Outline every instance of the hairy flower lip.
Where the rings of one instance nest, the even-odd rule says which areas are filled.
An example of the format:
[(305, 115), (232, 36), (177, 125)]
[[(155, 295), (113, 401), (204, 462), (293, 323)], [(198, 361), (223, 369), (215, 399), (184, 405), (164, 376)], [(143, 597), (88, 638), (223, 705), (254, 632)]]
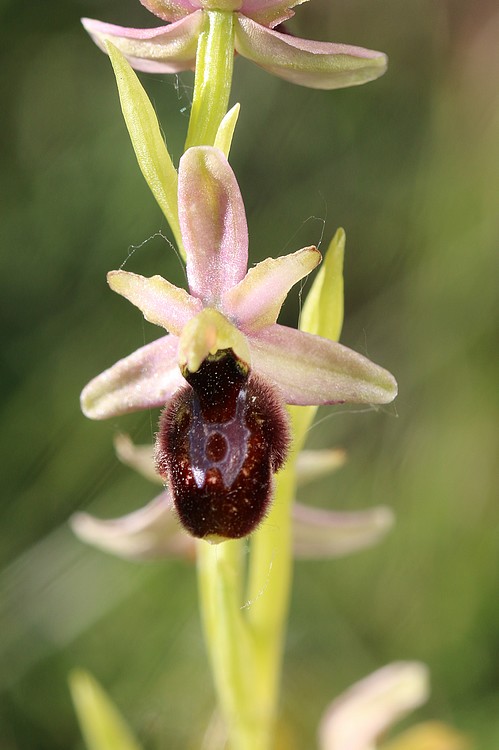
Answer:
[(188, 385), (181, 389), (166, 406), (160, 417), (155, 444), (155, 458), (157, 469), (171, 491), (180, 524), (194, 537), (223, 540), (241, 538), (250, 535), (268, 514), (273, 492), (273, 476), (282, 466), (288, 454), (289, 442), (289, 418), (279, 393), (247, 367), (230, 346), (205, 357), (194, 370), (188, 369), (185, 374)]
[(226, 7), (214, 8), (217, 3), (177, 0), (140, 0), (146, 8), (169, 24), (155, 28), (142, 29), (122, 27), (87, 18), (82, 19), (83, 26), (98, 46), (106, 53), (105, 41), (110, 41), (125, 55), (132, 66), (138, 70), (155, 73), (174, 73), (194, 68), (198, 39), (203, 27), (204, 14), (212, 10), (235, 13), (235, 51), (269, 72), (292, 83), (320, 89), (332, 89), (361, 84), (376, 79), (386, 71), (387, 57), (383, 53), (351, 45), (312, 41), (277, 32), (274, 28), (295, 14), (291, 8), (299, 3), (280, 0), (273, 2), (244, 0), (240, 3), (225, 0), (217, 4)]
[[(124, 296), (141, 310), (147, 319), (165, 328), (170, 333), (121, 360), (89, 383), (82, 392), (81, 402), (84, 413), (90, 418), (103, 419), (132, 411), (164, 405), (175, 393), (182, 381), (179, 368), (179, 341), (181, 357), (187, 352), (214, 353), (217, 349), (235, 345), (241, 352), (249, 350), (250, 366), (278, 388), (284, 401), (291, 404), (316, 405), (345, 402), (362, 403), (389, 403), (397, 394), (396, 382), (390, 373), (344, 346), (327, 339), (276, 324), (280, 308), (291, 287), (316, 267), (321, 255), (312, 246), (277, 259), (264, 261), (247, 272), (248, 238), (244, 206), (237, 182), (225, 156), (217, 148), (204, 146), (190, 149), (180, 158), (178, 192), (180, 228), (187, 259), (187, 272), (190, 294), (157, 276), (147, 278), (124, 271), (112, 271), (108, 277), (111, 288)], [(183, 333), (197, 320), (190, 338), (188, 342)], [(211, 309), (217, 314), (215, 327), (208, 320)]]

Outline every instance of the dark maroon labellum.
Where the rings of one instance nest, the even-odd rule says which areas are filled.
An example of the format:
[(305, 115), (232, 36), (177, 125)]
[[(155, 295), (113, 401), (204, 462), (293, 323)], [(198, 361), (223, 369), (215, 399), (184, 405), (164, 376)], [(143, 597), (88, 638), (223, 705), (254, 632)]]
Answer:
[(185, 372), (188, 385), (177, 393), (161, 415), (156, 443), (156, 461), (158, 470), (168, 483), (181, 524), (195, 537), (239, 538), (250, 534), (265, 516), (271, 498), (273, 473), (281, 467), (285, 459), (289, 441), (288, 419), (281, 400), (272, 387), (248, 371), (244, 364), (234, 355), (230, 348), (209, 356), (195, 373)]

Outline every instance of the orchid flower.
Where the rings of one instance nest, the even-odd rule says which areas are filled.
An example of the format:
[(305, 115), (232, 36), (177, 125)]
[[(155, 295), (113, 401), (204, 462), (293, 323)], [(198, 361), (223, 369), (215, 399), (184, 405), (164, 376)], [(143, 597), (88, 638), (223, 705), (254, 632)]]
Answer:
[[(165, 328), (168, 334), (134, 352), (91, 381), (81, 393), (82, 410), (89, 418), (102, 419), (137, 410), (165, 406), (156, 446), (158, 468), (170, 486), (182, 524), (197, 537), (237, 538), (252, 532), (269, 508), (273, 473), (283, 465), (288, 443), (287, 422), (283, 404), (312, 405), (347, 403), (388, 404), (398, 392), (392, 375), (362, 356), (333, 341), (277, 324), (277, 316), (290, 288), (315, 268), (322, 258), (315, 247), (307, 247), (283, 257), (265, 260), (247, 272), (248, 236), (244, 206), (236, 179), (223, 153), (215, 147), (190, 148), (180, 160), (178, 182), (179, 225), (185, 250), (189, 293), (159, 276), (148, 278), (121, 270), (108, 273), (109, 286), (137, 306), (147, 320)], [(209, 504), (204, 506), (193, 500), (198, 490), (211, 487)], [(228, 504), (223, 514), (215, 506), (223, 495)], [(221, 517), (232, 518), (230, 529), (219, 525)]]
[(379, 77), (386, 70), (386, 56), (382, 53), (353, 46), (304, 40), (274, 29), (294, 14), (291, 8), (306, 0), (140, 0), (144, 7), (169, 24), (149, 29), (127, 28), (86, 18), (81, 20), (85, 28), (100, 48), (106, 51), (105, 42), (110, 41), (124, 54), (135, 69), (155, 73), (172, 73), (196, 68), (199, 37), (207, 31), (210, 22), (207, 16), (211, 13), (225, 14), (227, 22), (227, 38), (236, 52), (273, 74), (294, 83), (318, 89), (332, 89), (361, 84)]

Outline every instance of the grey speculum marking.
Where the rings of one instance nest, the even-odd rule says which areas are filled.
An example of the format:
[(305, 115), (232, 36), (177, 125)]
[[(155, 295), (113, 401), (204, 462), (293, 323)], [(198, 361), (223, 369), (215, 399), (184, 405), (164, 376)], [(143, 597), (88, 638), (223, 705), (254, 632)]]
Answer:
[(208, 422), (203, 416), (198, 398), (194, 393), (192, 408), (192, 421), (189, 433), (189, 443), (192, 469), (195, 482), (200, 490), (206, 482), (206, 475), (209, 469), (218, 469), (225, 487), (229, 490), (239, 474), (247, 455), (249, 438), (251, 434), (245, 423), (244, 415), (247, 395), (247, 388), (242, 388), (237, 397), (235, 414), (232, 419), (222, 423), (216, 423)]

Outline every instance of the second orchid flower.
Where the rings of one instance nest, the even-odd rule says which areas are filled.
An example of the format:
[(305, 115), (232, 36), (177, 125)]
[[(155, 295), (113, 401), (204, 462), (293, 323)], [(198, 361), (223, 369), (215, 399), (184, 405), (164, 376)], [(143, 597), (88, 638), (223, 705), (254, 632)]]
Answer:
[(215, 27), (210, 14), (221, 14), (220, 23), (224, 28), (225, 40), (238, 53), (269, 72), (293, 83), (320, 89), (332, 89), (361, 84), (378, 78), (386, 71), (387, 58), (383, 53), (349, 45), (313, 41), (295, 37), (275, 29), (294, 14), (292, 8), (306, 0), (140, 0), (146, 8), (161, 19), (168, 22), (166, 26), (144, 29), (123, 27), (85, 18), (83, 24), (96, 43), (106, 52), (105, 41), (110, 41), (124, 54), (135, 69), (155, 73), (172, 73), (196, 68), (199, 38)]

